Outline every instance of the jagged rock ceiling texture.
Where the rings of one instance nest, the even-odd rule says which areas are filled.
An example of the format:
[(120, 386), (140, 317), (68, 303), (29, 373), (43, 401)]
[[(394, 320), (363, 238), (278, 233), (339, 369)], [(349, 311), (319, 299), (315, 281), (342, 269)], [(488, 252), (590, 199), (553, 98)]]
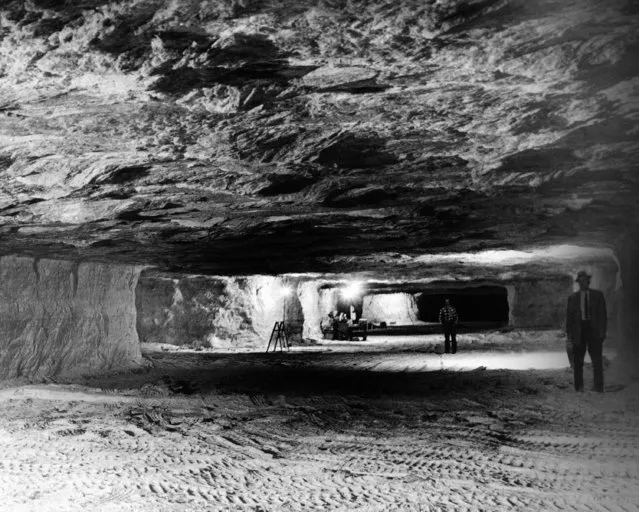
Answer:
[(0, 252), (149, 264), (168, 271), (226, 273), (349, 270), (365, 254), (368, 267), (391, 270), (394, 254), (408, 255), (536, 246), (561, 242), (611, 244), (624, 224), (637, 217), (639, 98), (639, 2), (628, 0), (470, 0), (279, 0), (189, 1), (19, 0), (0, 6)]

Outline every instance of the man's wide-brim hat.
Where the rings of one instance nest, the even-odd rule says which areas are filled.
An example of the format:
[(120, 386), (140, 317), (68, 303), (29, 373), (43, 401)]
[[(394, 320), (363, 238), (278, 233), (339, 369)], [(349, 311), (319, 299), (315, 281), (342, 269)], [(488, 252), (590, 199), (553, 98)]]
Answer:
[(584, 270), (580, 270), (577, 274), (575, 280), (576, 281), (578, 281), (583, 278), (588, 279), (590, 280), (592, 276), (588, 272)]

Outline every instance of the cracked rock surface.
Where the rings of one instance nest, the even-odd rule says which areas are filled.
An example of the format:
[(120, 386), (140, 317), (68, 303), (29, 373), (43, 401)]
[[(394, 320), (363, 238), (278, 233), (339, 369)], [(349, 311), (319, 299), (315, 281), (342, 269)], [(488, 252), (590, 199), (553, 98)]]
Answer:
[(387, 271), (388, 254), (411, 258), (430, 253), (541, 246), (563, 242), (612, 245), (622, 226), (637, 216), (639, 99), (639, 7), (635, 1), (412, 0), (198, 1), (15, 0), (0, 6), (0, 252), (52, 258), (76, 258), (153, 265), (163, 270), (221, 274), (346, 271), (355, 256), (359, 268)]

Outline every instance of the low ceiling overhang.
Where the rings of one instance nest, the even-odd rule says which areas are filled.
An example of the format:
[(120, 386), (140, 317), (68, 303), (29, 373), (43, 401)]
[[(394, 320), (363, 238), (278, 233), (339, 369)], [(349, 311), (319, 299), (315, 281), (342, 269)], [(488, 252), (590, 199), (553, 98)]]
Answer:
[(419, 268), (419, 258), (430, 255), (498, 250), (539, 250), (562, 243), (611, 248), (624, 228), (638, 217), (639, 9), (632, 1), (464, 1), (240, 2), (78, 0), (66, 2), (33, 0), (6, 2), (0, 8), (0, 253), (144, 264), (166, 271), (219, 274), (403, 270), (387, 262), (409, 258), (403, 269)]

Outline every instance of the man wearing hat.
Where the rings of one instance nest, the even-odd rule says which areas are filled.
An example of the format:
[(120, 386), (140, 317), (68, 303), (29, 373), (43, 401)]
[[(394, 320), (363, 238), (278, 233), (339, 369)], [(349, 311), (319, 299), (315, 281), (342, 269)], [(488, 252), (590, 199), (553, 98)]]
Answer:
[(568, 299), (566, 321), (566, 332), (569, 345), (568, 349), (569, 357), (572, 348), (572, 358), (571, 362), (574, 372), (574, 383), (576, 391), (583, 391), (583, 366), (585, 354), (587, 349), (593, 364), (594, 374), (594, 390), (602, 393), (604, 389), (603, 376), (603, 365), (602, 348), (607, 329), (607, 313), (604, 295), (601, 291), (589, 288), (591, 275), (582, 270), (577, 273), (576, 280), (579, 286), (579, 291), (571, 294)]

